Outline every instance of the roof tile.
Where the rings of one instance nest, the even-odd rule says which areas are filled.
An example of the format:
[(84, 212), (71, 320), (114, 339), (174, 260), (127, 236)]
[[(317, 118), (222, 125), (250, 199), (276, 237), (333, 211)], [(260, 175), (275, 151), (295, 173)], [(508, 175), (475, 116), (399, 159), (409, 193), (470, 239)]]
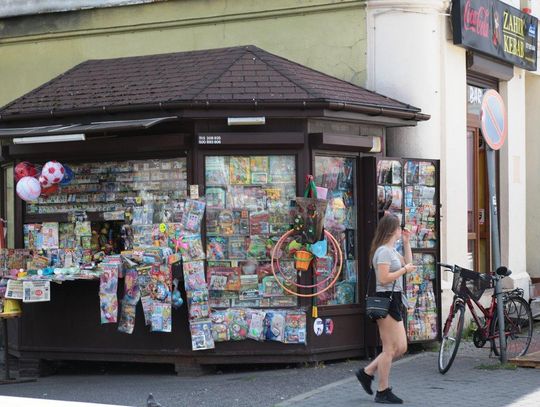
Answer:
[(48, 82), (6, 105), (0, 111), (2, 117), (30, 115), (52, 111), (67, 112), (81, 109), (98, 110), (120, 106), (143, 106), (165, 102), (244, 101), (260, 101), (280, 99), (284, 102), (290, 101), (333, 101), (364, 105), (374, 105), (417, 112), (419, 109), (309, 68), (275, 55), (253, 46), (241, 46), (220, 49), (98, 60), (89, 60), (74, 67)]

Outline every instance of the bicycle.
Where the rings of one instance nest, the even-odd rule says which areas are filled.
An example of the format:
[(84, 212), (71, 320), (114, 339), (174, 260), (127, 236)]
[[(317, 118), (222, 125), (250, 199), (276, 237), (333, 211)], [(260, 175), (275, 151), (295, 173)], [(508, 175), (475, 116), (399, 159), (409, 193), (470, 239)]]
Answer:
[[(510, 275), (511, 271), (503, 266), (498, 268), (493, 275), (483, 274), (454, 265), (438, 263), (442, 267), (454, 273), (452, 288), (454, 296), (450, 310), (443, 329), (438, 361), (439, 373), (444, 374), (450, 369), (458, 350), (463, 332), (465, 305), (469, 309), (477, 328), (473, 334), (473, 343), (478, 348), (482, 348), (489, 341), (491, 345), (491, 350), (498, 357), (500, 353), (499, 345), (499, 327), (497, 311), (497, 300), (494, 292), (489, 307), (485, 308), (478, 301), (486, 289), (492, 287), (491, 283)], [(529, 304), (523, 297), (523, 291), (520, 287), (511, 291), (507, 291), (502, 294), (503, 302), (505, 330), (508, 358), (525, 355), (529, 347), (533, 332), (533, 319)], [(483, 315), (479, 317), (475, 310), (473, 302)]]

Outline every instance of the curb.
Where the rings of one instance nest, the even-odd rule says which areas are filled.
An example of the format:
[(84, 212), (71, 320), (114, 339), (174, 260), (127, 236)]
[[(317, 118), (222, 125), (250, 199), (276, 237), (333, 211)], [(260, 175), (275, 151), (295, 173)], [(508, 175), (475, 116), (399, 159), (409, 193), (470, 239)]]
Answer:
[[(353, 375), (352, 377), (340, 380), (323, 386), (302, 394), (296, 396), (292, 398), (286, 400), (274, 405), (273, 407), (287, 407), (296, 405), (296, 403), (303, 401), (317, 394), (326, 392), (329, 390), (342, 385), (354, 382), (357, 382), (357, 378)], [(427, 354), (429, 352), (423, 352), (418, 354), (406, 357), (399, 360), (392, 364), (392, 366), (395, 366), (415, 360)]]

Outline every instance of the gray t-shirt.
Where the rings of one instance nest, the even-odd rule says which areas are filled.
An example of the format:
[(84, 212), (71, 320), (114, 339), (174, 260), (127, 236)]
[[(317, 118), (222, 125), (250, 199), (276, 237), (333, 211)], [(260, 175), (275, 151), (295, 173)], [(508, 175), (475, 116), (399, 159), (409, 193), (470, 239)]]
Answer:
[[(386, 291), (392, 291), (393, 282), (386, 285), (380, 284), (379, 277), (378, 264), (389, 264), (389, 272), (392, 273), (397, 271), (402, 267), (401, 263), (400, 256), (394, 248), (390, 248), (385, 245), (382, 245), (376, 249), (373, 258), (373, 266), (376, 272), (377, 279), (376, 290), (377, 292)], [(399, 277), (396, 281), (393, 291), (403, 292), (403, 279)]]

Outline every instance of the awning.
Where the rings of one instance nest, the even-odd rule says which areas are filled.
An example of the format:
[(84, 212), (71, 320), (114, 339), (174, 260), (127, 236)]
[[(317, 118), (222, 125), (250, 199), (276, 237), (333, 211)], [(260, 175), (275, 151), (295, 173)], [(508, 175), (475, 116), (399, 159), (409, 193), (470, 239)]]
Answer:
[(94, 122), (87, 124), (54, 125), (46, 126), (26, 127), (12, 128), (0, 128), (0, 138), (21, 137), (34, 137), (56, 135), (61, 135), (77, 133), (90, 133), (125, 130), (146, 129), (160, 123), (177, 119), (177, 116), (168, 116), (170, 117), (149, 118), (145, 119), (129, 120), (106, 121)]

